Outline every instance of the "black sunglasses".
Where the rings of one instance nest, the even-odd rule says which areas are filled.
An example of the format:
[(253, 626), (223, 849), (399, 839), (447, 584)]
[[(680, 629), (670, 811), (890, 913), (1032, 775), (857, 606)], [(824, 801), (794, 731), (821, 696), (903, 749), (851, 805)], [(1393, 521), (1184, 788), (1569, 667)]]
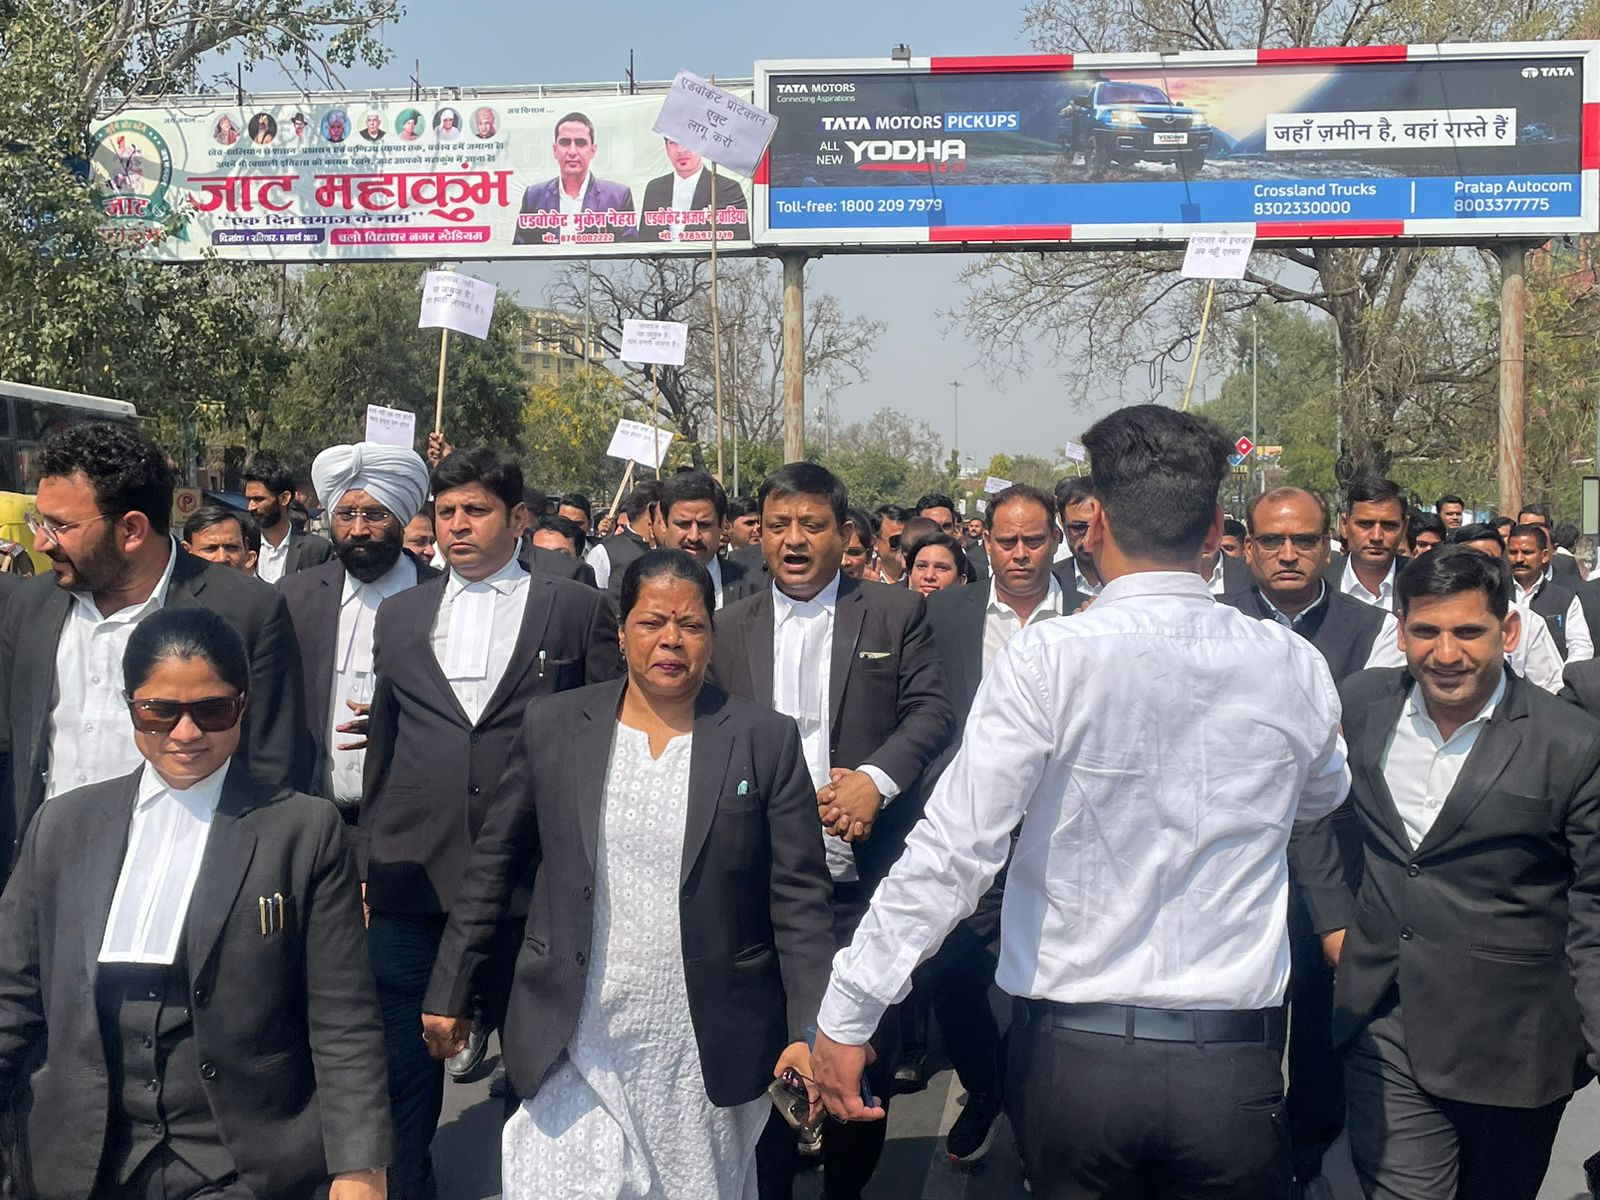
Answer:
[(213, 697), (187, 702), (163, 699), (127, 699), (130, 715), (136, 730), (142, 733), (170, 733), (187, 714), (199, 730), (208, 733), (221, 732), (232, 728), (240, 721), (246, 697), (241, 693), (235, 696)]

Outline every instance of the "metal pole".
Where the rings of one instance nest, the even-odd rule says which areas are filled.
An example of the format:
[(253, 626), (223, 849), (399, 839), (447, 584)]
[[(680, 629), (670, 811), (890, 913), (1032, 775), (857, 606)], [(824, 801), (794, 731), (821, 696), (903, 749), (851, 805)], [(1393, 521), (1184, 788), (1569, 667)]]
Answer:
[(1518, 242), (1498, 243), (1496, 250), (1501, 266), (1500, 345), (1497, 465), (1499, 513), (1515, 515), (1520, 509), (1523, 495), (1525, 346), (1526, 284), (1526, 244)]
[[(1258, 407), (1258, 383), (1259, 349), (1257, 315), (1252, 307), (1252, 398), (1251, 439), (1253, 446), (1251, 457), (1252, 463), (1249, 474), (1252, 479), (1260, 461)], [(1253, 491), (1259, 491), (1259, 484), (1257, 484)]]
[(807, 256), (804, 251), (786, 250), (779, 255), (783, 270), (782, 310), (784, 457), (786, 462), (802, 461), (805, 455), (804, 406), (805, 389), (804, 370), (804, 268)]
[(956, 470), (958, 478), (960, 469), (959, 464), (960, 453), (959, 448), (959, 390), (964, 385), (958, 380), (954, 380), (950, 382), (952, 388), (953, 444), (952, 448), (957, 462)]

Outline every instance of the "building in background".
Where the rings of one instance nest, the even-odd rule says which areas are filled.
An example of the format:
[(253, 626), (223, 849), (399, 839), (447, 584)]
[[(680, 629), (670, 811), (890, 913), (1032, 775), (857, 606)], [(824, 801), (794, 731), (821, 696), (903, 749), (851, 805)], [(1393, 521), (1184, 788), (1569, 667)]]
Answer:
[(519, 332), (519, 364), (534, 385), (558, 385), (577, 377), (586, 366), (601, 366), (606, 355), (603, 345), (589, 335), (583, 315), (545, 309), (523, 309), (524, 323)]

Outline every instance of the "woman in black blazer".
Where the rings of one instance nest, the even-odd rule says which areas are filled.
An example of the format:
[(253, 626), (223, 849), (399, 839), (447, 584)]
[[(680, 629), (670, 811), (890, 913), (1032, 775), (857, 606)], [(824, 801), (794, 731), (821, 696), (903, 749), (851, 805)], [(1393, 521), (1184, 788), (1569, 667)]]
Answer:
[(519, 741), (477, 840), (439, 952), (425, 1007), (424, 1030), (433, 1052), (442, 1057), (459, 1050), (512, 887), (532, 875), (533, 895), (502, 1034), (509, 1084), (522, 1101), (502, 1135), (502, 1186), (507, 1200), (565, 1195), (741, 1197), (754, 1170), (755, 1145), (770, 1113), (764, 1094), (773, 1077), (791, 1068), (809, 1078), (808, 1033), (825, 987), (833, 947), (827, 873), (816, 801), (794, 721), (703, 684), (711, 653), (714, 592), (706, 570), (679, 550), (650, 551), (628, 567), (620, 591), (621, 636), (627, 679), (553, 696), (530, 705)]
[(20, 1118), (6, 1165), (23, 1200), (181, 1200), (200, 1194), (211, 1200), (383, 1200), (391, 1151), (381, 1021), (367, 960), (356, 873), (338, 812), (326, 799), (264, 790), (237, 756), (250, 672), (242, 640), (225, 619), (208, 609), (168, 608), (144, 618), (128, 639), (122, 678), (137, 748), (146, 761), (136, 773), (55, 796), (34, 817), (0, 906), (0, 1101)]

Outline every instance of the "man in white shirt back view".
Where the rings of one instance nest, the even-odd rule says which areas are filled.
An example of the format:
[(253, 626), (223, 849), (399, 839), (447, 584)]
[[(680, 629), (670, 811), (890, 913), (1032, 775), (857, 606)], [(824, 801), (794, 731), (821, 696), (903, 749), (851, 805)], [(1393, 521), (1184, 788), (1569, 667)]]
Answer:
[(997, 654), (976, 695), (962, 744), (848, 947), (839, 954), (821, 1011), (813, 1065), (827, 1108), (846, 1121), (877, 1118), (858, 1095), (866, 1042), (884, 1009), (903, 994), (912, 971), (973, 908), (1006, 859), (1012, 827), (1022, 822), (1005, 889), (997, 985), (1016, 998), (1004, 1098), (1036, 1196), (1059, 1198), (1186, 1197), (1279, 1198), (1290, 1186), (1287, 1142), (1281, 1125), (1283, 1002), (1290, 964), (1286, 917), (1291, 854), (1302, 877), (1337, 878), (1338, 852), (1321, 821), (1348, 791), (1336, 689), (1323, 658), (1302, 637), (1214, 602), (1194, 563), (1221, 540), (1217, 489), (1227, 470), (1228, 441), (1204, 419), (1149, 404), (1120, 410), (1088, 431), (1095, 496), (1084, 541), (1107, 585), (1086, 612), (1026, 627)]

